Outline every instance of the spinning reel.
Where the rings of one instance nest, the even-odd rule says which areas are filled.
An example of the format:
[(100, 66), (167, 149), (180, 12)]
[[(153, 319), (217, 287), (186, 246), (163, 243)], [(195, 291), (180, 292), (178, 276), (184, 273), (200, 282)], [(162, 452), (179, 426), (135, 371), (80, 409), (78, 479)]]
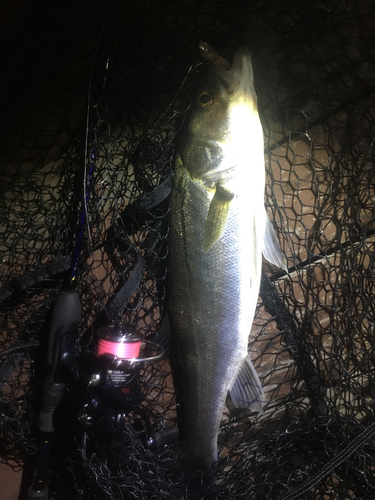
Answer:
[(142, 339), (138, 331), (128, 324), (122, 326), (108, 326), (98, 330), (94, 357), (92, 360), (90, 373), (86, 379), (85, 402), (79, 413), (79, 421), (88, 433), (92, 428), (100, 435), (107, 435), (116, 431), (121, 431), (126, 424), (127, 416), (131, 411), (137, 418), (132, 427), (142, 436), (144, 445), (150, 449), (155, 449), (178, 440), (178, 429), (173, 426), (161, 431), (154, 432), (146, 412), (141, 406), (142, 396), (140, 373), (147, 363), (156, 361), (162, 358), (164, 354), (164, 348), (156, 343)]

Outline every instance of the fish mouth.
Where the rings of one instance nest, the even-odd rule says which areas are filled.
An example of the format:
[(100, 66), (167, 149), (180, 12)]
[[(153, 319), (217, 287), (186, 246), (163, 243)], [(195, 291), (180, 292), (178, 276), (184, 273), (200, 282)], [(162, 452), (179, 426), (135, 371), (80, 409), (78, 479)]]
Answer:
[(206, 42), (200, 41), (199, 48), (201, 50), (202, 56), (212, 64), (212, 66), (218, 70), (227, 71), (231, 69), (231, 64), (227, 60), (222, 57), (208, 44)]
[(254, 78), (250, 55), (248, 49), (243, 47), (237, 51), (234, 57), (232, 65), (224, 58), (217, 53), (210, 45), (205, 42), (201, 41), (199, 45), (203, 58), (210, 62), (211, 68), (217, 77), (225, 88), (230, 96), (239, 92), (243, 94), (253, 95), (253, 82)]

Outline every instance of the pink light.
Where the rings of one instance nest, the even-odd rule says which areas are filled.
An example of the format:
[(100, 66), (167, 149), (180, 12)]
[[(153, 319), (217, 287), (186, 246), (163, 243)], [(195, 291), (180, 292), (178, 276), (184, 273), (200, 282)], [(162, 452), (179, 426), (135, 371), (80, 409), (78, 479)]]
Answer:
[(141, 343), (141, 341), (137, 342), (112, 342), (104, 339), (100, 339), (98, 347), (98, 355), (106, 354), (110, 354), (122, 359), (130, 359), (137, 358), (139, 354)]

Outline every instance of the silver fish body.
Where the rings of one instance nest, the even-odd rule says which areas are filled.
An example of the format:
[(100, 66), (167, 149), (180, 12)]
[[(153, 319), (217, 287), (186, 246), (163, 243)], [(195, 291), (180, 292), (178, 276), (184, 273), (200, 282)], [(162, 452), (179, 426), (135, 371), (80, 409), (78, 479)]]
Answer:
[(204, 45), (213, 61), (209, 78), (198, 96), (197, 108), (191, 115), (186, 138), (176, 160), (174, 184), (170, 201), (170, 316), (172, 331), (172, 368), (177, 395), (180, 437), (178, 452), (181, 463), (192, 468), (204, 469), (217, 460), (217, 438), (228, 389), (235, 404), (262, 412), (264, 394), (259, 380), (247, 352), (248, 341), (258, 297), (260, 283), (263, 241), (266, 224), (264, 205), (265, 174), (264, 169), (263, 134), (259, 118), (250, 57), (247, 51), (239, 51), (230, 69), (217, 58), (209, 46)]

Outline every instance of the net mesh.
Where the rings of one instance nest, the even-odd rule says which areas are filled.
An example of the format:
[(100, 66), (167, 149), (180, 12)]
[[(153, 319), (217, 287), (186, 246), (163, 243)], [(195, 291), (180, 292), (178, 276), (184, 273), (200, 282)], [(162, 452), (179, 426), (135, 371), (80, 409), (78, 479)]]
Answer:
[(116, 308), (115, 297), (122, 300), (121, 318), (136, 327), (146, 339), (153, 339), (167, 307), (168, 200), (155, 198), (155, 188), (170, 178), (177, 143), (204, 68), (196, 47), (202, 38), (230, 61), (237, 46), (244, 43), (251, 48), (265, 144), (267, 210), (288, 260), (289, 275), (265, 263), (259, 302), (248, 346), (267, 396), (264, 415), (255, 416), (226, 404), (219, 436), (220, 460), (210, 481), (197, 474), (196, 482), (206, 484), (194, 496), (175, 462), (172, 444), (151, 452), (144, 443), (145, 427), (162, 430), (176, 423), (175, 400), (168, 360), (146, 364), (141, 368), (142, 404), (125, 415), (125, 422), (107, 434), (80, 426), (77, 417), (85, 397), (72, 383), (56, 413), (56, 436), (49, 467), (48, 483), (53, 498), (131, 499), (187, 498), (366, 499), (374, 497), (374, 301), (374, 118), (375, 111), (374, 24), (370, 0), (216, 2), (194, 0), (179, 2), (81, 2), (76, 5), (25, 2), (21, 9), (16, 3), (4, 18), (3, 40), (7, 45), (1, 89), (2, 127), (0, 163), (0, 277), (1, 322), (0, 353), (1, 461), (22, 465), (35, 456), (38, 443), (36, 425), (40, 407), (51, 309), (69, 274), (82, 196), (88, 195), (85, 209), (87, 224), (76, 276), (83, 312), (76, 347), (77, 359), (92, 354), (96, 329), (108, 323)]

